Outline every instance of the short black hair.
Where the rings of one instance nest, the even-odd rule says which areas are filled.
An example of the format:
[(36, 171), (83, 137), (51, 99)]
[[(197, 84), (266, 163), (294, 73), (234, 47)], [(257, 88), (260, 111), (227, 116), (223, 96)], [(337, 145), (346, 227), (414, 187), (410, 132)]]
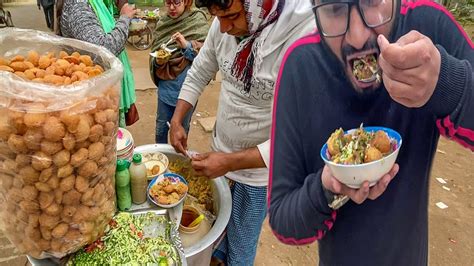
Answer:
[(219, 8), (220, 9), (225, 10), (229, 8), (232, 4), (234, 0), (195, 0), (195, 6), (199, 8), (207, 8), (209, 9), (213, 6), (215, 6)]

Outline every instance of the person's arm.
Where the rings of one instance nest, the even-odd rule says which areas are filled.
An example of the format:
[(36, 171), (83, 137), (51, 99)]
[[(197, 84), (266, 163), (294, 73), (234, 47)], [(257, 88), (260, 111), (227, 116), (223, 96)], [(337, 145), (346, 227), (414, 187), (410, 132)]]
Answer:
[(219, 24), (217, 20), (215, 20), (209, 32), (205, 42), (198, 55), (194, 60), (183, 84), (179, 95), (175, 111), (171, 120), (170, 127), (170, 136), (171, 144), (175, 149), (175, 150), (184, 154), (187, 148), (187, 136), (182, 125), (184, 118), (197, 102), (198, 99), (208, 84), (215, 75), (219, 69), (217, 59), (214, 43), (214, 38), (218, 38)]
[(268, 201), (269, 205), (269, 220), (271, 228), (279, 240), (287, 244), (307, 244), (321, 238), (331, 229), (336, 218), (336, 212), (329, 207), (323, 188), (321, 176), (323, 168), (311, 174), (306, 171), (304, 156), (304, 141), (301, 136), (300, 128), (304, 122), (298, 109), (298, 98), (296, 94), (299, 85), (298, 80), (300, 62), (304, 59), (304, 55), (294, 53), (291, 46), (287, 59), (282, 62), (282, 66), (276, 87), (271, 142), (271, 157)]
[(261, 168), (266, 167), (266, 165), (259, 147), (253, 147), (241, 151), (229, 153), (219, 152), (212, 152), (194, 155), (192, 159), (192, 166), (196, 172), (196, 174), (205, 176), (209, 178), (214, 178), (222, 176), (229, 172), (245, 169)]
[(474, 44), (467, 34), (458, 23), (454, 20), (443, 11), (438, 22), (443, 33), (443, 38), (437, 46), (441, 56), (441, 64), (439, 78), (434, 93), (428, 102), (427, 107), (431, 108), (438, 118), (437, 123), (441, 135), (449, 138), (474, 151), (474, 68)]
[(405, 6), (407, 15), (405, 25), (410, 31), (391, 43), (381, 34), (378, 38), (380, 53), (378, 62), (382, 72), (382, 77), (385, 87), (393, 100), (409, 108), (423, 108), (428, 112), (432, 113), (437, 120), (437, 125), (441, 134), (458, 142), (467, 148), (474, 150), (474, 89), (473, 72), (474, 56), (473, 49), (474, 45), (462, 28), (445, 8), (435, 2), (425, 1), (423, 2), (409, 3)]
[(193, 61), (201, 47), (203, 46), (203, 42), (198, 41), (194, 40), (186, 40), (186, 39), (180, 32), (176, 32), (172, 37), (175, 41), (177, 45), (181, 50), (181, 52), (186, 59), (190, 61)]
[(123, 50), (127, 39), (130, 21), (130, 17), (126, 15), (121, 15), (118, 21), (116, 21), (116, 27), (109, 33), (105, 33), (95, 13), (87, 2), (78, 2), (74, 3), (70, 13), (76, 17), (70, 19), (70, 31), (73, 36), (70, 37), (105, 47), (116, 56), (120, 54)]
[(215, 47), (215, 38), (219, 38), (219, 23), (217, 19), (215, 19), (212, 25), (205, 42), (198, 55), (194, 58), (193, 63), (187, 74), (187, 75), (180, 92), (179, 99), (183, 100), (194, 106), (207, 85), (217, 73), (219, 69)]
[(198, 52), (202, 46), (203, 44), (203, 43), (196, 41), (187, 41), (187, 44), (185, 48), (181, 50), (181, 52), (185, 58), (189, 60), (189, 61), (193, 61), (196, 56), (197, 56)]
[(218, 21), (215, 20), (201, 49), (198, 55), (194, 58), (194, 62), (188, 72), (180, 92), (175, 112), (171, 121), (178, 124), (181, 124), (188, 111), (195, 105), (199, 97), (212, 78), (214, 77), (218, 70), (218, 64), (214, 45), (214, 41), (216, 30), (218, 30)]
[(174, 114), (171, 120), (171, 126), (172, 128), (174, 123), (177, 126), (181, 126), (183, 120), (186, 115), (193, 107), (194, 106), (190, 103), (184, 100), (180, 99), (178, 99)]

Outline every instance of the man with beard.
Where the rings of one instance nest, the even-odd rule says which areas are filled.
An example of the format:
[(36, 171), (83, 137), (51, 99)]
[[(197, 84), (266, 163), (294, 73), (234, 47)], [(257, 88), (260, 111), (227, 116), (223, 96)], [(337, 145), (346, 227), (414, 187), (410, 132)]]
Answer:
[(229, 265), (253, 265), (262, 223), (266, 215), (266, 201), (268, 177), (269, 150), (270, 146), (271, 110), (274, 86), (283, 56), (286, 50), (293, 42), (314, 30), (315, 26), (310, 4), (307, 0), (195, 0), (196, 7), (207, 7), (211, 14), (216, 16), (205, 42), (188, 73), (180, 93), (174, 114), (171, 120), (170, 131), (171, 144), (184, 155), (187, 151), (187, 136), (182, 124), (183, 120), (196, 104), (199, 97), (210, 80), (220, 71), (222, 75), (222, 81), (215, 127), (212, 138), (212, 152), (193, 156), (192, 165), (198, 174), (212, 178), (223, 176), (231, 180), (232, 202), (232, 212), (227, 228), (227, 234), (215, 254), (216, 258)]
[[(279, 240), (289, 244), (305, 244), (319, 240), (320, 265), (428, 265), (428, 198), (430, 170), (440, 134), (452, 139), (474, 151), (474, 97), (473, 68), (474, 61), (473, 44), (461, 27), (443, 7), (431, 1), (423, 0), (404, 4), (398, 0), (311, 0), (319, 32), (300, 39), (290, 47), (283, 61), (275, 94), (271, 157), (269, 205), (270, 224)], [(403, 136), (403, 142), (396, 165), (371, 188), (366, 181), (360, 189), (352, 189), (338, 182), (319, 156), (320, 149), (334, 130), (340, 127), (347, 129), (356, 128), (361, 124), (393, 128)], [(378, 62), (369, 76), (364, 69), (357, 71), (361, 61), (374, 61)], [(350, 201), (337, 201), (342, 196)]]

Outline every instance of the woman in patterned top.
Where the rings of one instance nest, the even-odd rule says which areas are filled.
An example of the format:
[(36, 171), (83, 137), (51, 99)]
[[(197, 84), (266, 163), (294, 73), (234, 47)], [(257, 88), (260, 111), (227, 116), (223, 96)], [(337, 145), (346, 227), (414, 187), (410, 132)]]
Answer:
[[(115, 21), (111, 12), (113, 4), (110, 0), (64, 0), (59, 23), (60, 29), (60, 34), (65, 37), (77, 39), (98, 45), (106, 48), (120, 59), (124, 67), (124, 76), (122, 82), (122, 88), (120, 104), (120, 114), (119, 127), (126, 127), (125, 116), (132, 111), (136, 111), (134, 104), (136, 100), (134, 82), (133, 76), (127, 54), (124, 48), (128, 37), (130, 21), (134, 16), (136, 12), (135, 8), (125, 3), (121, 8), (119, 20)], [(132, 123), (126, 123), (130, 125), (137, 120), (135, 118)]]

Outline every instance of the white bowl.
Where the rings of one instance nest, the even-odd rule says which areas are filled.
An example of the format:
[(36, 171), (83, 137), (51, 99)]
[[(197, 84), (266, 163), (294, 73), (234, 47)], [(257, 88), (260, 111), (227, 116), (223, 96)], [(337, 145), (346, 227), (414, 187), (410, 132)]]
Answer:
[[(186, 197), (189, 190), (189, 186), (187, 181), (180, 175), (172, 173), (166, 173), (156, 177), (149, 183), (147, 191), (147, 195), (149, 200), (156, 205), (163, 208), (172, 208), (176, 206), (182, 202)], [(183, 183), (187, 186), (188, 186), (188, 191), (186, 191), (182, 197), (176, 202), (172, 204), (167, 205), (158, 203), (150, 194), (150, 191), (153, 186), (158, 182), (165, 180), (165, 179), (169, 179), (172, 183), (178, 183), (179, 181)]]
[[(336, 179), (347, 186), (353, 188), (359, 188), (365, 181), (369, 181), (369, 186), (373, 186), (387, 173), (391, 170), (397, 158), (402, 143), (402, 139), (399, 133), (391, 129), (383, 127), (363, 127), (368, 132), (375, 132), (379, 130), (386, 132), (391, 140), (396, 142), (395, 150), (391, 154), (376, 161), (361, 164), (353, 165), (338, 164), (333, 162), (329, 159), (329, 154), (327, 150), (327, 143), (322, 148), (320, 154), (325, 163), (330, 169)], [(351, 129), (345, 133), (349, 133), (356, 129)]]
[(160, 171), (157, 174), (153, 175), (147, 175), (148, 180), (151, 180), (160, 175), (164, 173), (168, 170), (169, 162), (169, 161), (168, 157), (164, 154), (160, 152), (148, 152), (150, 153), (144, 152), (146, 153), (142, 153), (142, 161), (147, 169), (147, 172), (153, 168), (153, 166), (157, 165), (160, 167)]
[(133, 148), (134, 144), (134, 142), (132, 134), (126, 129), (122, 128), (118, 128), (117, 135), (116, 149), (118, 154), (122, 154), (127, 153)]

